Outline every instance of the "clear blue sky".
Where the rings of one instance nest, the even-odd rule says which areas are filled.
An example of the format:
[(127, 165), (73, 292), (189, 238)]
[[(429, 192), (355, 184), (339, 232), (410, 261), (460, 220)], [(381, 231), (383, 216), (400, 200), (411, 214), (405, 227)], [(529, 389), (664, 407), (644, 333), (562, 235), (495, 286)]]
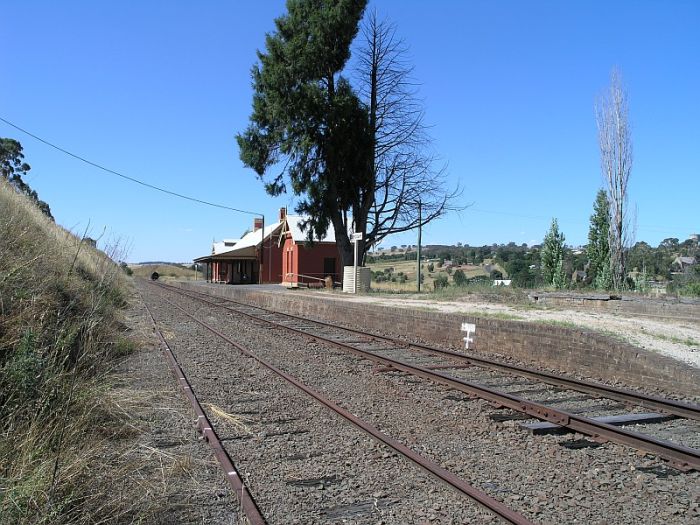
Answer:
[[(449, 181), (464, 188), (462, 200), (474, 206), (429, 226), (424, 233), (425, 244), (462, 242), (472, 244), (541, 242), (552, 217), (557, 217), (570, 245), (585, 244), (593, 200), (601, 180), (593, 107), (596, 96), (607, 86), (612, 66), (619, 66), (629, 93), (635, 162), (630, 183), (630, 205), (637, 208), (637, 239), (656, 245), (667, 236), (683, 239), (700, 230), (700, 1), (535, 2), (395, 1), (375, 1), (369, 6), (394, 21), (410, 48), (436, 150), (448, 164)], [(241, 165), (234, 136), (246, 127), (251, 105), (250, 69), (275, 17), (285, 12), (284, 2), (189, 2), (179, 1), (113, 2), (8, 0), (2, 6), (3, 75), (0, 84), (0, 116), (52, 142), (107, 167), (158, 186), (233, 207), (263, 212), (272, 221), (280, 206), (295, 206), (292, 195), (270, 199), (252, 172)], [(45, 146), (0, 122), (0, 136), (21, 140), (32, 171), (28, 181), (50, 205), (58, 223), (81, 234), (87, 227), (91, 235), (128, 248), (128, 261), (159, 260), (186, 261), (209, 252), (212, 238), (237, 237), (252, 224), (253, 217), (206, 207), (154, 192), (92, 168)], [(385, 245), (415, 243), (414, 233), (386, 241)]]

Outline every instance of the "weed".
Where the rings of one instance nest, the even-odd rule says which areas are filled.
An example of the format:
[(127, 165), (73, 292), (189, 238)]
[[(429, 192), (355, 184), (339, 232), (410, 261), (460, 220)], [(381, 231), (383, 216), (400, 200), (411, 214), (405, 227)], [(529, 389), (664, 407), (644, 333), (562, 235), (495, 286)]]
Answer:
[(656, 333), (648, 333), (653, 337), (660, 340), (668, 341), (675, 344), (681, 344), (686, 346), (693, 347), (700, 346), (700, 342), (690, 337), (684, 339), (674, 336), (668, 336), (664, 334)]

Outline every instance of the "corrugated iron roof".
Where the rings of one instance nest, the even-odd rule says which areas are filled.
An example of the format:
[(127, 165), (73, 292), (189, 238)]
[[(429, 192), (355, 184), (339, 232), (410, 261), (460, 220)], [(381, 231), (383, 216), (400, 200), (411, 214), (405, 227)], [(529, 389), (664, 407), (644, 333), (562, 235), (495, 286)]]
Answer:
[[(304, 243), (307, 239), (307, 233), (301, 229), (301, 223), (307, 218), (303, 216), (293, 215), (286, 215), (287, 225), (287, 230), (291, 233), (293, 240), (297, 243)], [(336, 243), (334, 227), (330, 223), (325, 236), (319, 239), (314, 239), (314, 242), (324, 243), (322, 242), (332, 243)]]

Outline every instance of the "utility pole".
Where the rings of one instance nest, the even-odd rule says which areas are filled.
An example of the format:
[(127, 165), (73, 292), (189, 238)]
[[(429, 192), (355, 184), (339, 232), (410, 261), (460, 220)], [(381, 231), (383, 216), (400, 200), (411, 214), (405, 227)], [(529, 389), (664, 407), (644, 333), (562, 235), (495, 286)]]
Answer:
[(264, 268), (263, 264), (264, 260), (264, 237), (265, 223), (265, 219), (264, 215), (261, 215), (262, 219), (261, 237), (260, 250), (260, 254), (259, 275), (258, 284), (263, 284), (263, 272)]
[(421, 202), (419, 199), (418, 204), (418, 229), (417, 252), (417, 290), (419, 294), (421, 291), (421, 239), (422, 227)]

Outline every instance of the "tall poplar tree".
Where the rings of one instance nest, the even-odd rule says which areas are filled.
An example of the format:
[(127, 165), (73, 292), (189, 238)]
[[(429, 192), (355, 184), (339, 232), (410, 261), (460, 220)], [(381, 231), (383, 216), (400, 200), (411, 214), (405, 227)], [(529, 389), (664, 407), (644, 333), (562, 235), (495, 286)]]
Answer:
[(308, 216), (305, 225), (309, 241), (324, 236), (329, 226), (333, 225), (343, 265), (353, 265), (353, 247), (349, 239), (348, 228), (363, 232), (363, 225), (353, 224), (353, 218), (364, 216), (360, 211), (369, 208), (367, 200), (374, 198), (374, 187), (370, 164), (371, 148), (367, 109), (360, 101), (350, 84), (341, 74), (350, 56), (350, 46), (357, 33), (367, 0), (287, 0), (287, 14), (275, 20), (276, 31), (267, 35), (265, 52), (258, 51), (259, 63), (253, 67), (253, 110), (248, 128), (237, 136), (241, 159), (245, 165), (254, 169), (261, 181), (272, 168), (280, 170), (265, 185), (268, 194), (278, 195), (287, 191), (286, 176), (294, 194), (302, 198), (295, 210)]
[(559, 231), (557, 218), (553, 218), (550, 229), (545, 236), (540, 254), (542, 273), (546, 284), (555, 286), (558, 290), (565, 286), (565, 277), (563, 265), (565, 242), (565, 237), (563, 233)]
[(607, 185), (607, 195), (610, 208), (610, 226), (609, 237), (610, 267), (612, 287), (617, 291), (625, 287), (626, 269), (625, 252), (631, 243), (631, 235), (628, 212), (628, 188), (633, 159), (628, 97), (622, 81), (621, 75), (617, 69), (612, 70), (609, 89), (600, 96), (595, 106), (603, 178)]
[(589, 262), (588, 272), (588, 277), (595, 288), (602, 289), (610, 289), (612, 285), (610, 266), (609, 235), (610, 223), (610, 207), (605, 189), (600, 189), (597, 194), (593, 209), (593, 214), (590, 218), (590, 227), (588, 236), (589, 242), (587, 248), (587, 254)]

